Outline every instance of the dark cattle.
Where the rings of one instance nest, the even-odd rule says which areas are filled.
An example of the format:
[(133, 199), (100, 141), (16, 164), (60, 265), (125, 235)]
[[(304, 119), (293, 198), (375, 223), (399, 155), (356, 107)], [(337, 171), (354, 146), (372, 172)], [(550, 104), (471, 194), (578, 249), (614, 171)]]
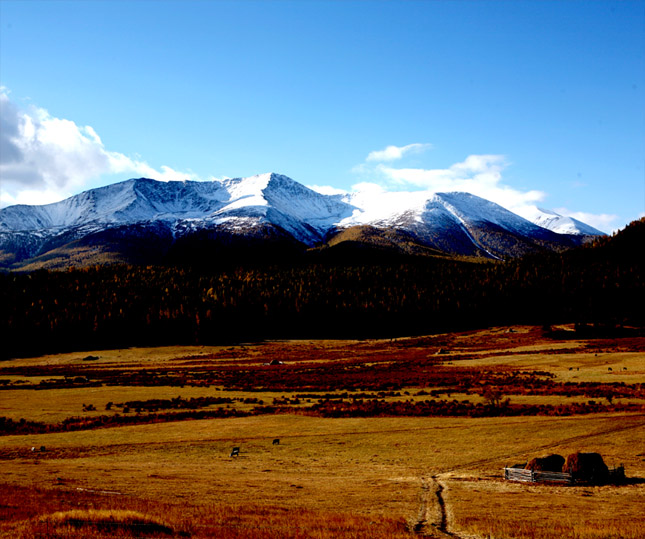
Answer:
[(529, 461), (525, 468), (528, 470), (540, 471), (561, 472), (565, 461), (564, 456), (553, 454), (548, 456), (535, 458)]
[(562, 469), (563, 472), (570, 473), (576, 481), (587, 481), (593, 483), (606, 483), (609, 477), (609, 471), (600, 454), (596, 453), (582, 453), (578, 452), (569, 455)]
[(41, 446), (40, 449), (41, 452), (45, 452), (46, 451), (46, 447), (45, 446)]
[(280, 439), (274, 439), (272, 443), (274, 445), (279, 445), (280, 443)]
[(240, 448), (238, 447), (234, 447), (231, 452), (230, 455), (230, 457), (239, 456), (240, 450)]

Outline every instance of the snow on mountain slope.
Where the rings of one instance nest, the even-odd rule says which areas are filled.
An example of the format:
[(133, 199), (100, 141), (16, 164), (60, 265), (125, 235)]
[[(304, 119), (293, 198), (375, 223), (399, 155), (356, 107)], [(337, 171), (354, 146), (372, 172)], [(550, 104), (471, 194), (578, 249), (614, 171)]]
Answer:
[(400, 221), (400, 216), (405, 214), (421, 212), (426, 199), (423, 194), (406, 192), (393, 192), (387, 193), (379, 189), (370, 191), (360, 191), (343, 195), (331, 195), (345, 202), (355, 208), (352, 213), (336, 223), (337, 226), (344, 228), (359, 225), (367, 225), (381, 227), (386, 227)]
[(131, 181), (85, 192), (75, 196), (56, 203), (39, 206), (29, 206), (23, 205), (11, 206), (0, 211), (0, 230), (7, 231), (32, 231), (48, 229), (55, 229), (89, 223), (119, 210), (131, 203), (134, 198), (131, 192)]
[(472, 225), (484, 223), (494, 224), (515, 233), (526, 234), (542, 234), (540, 227), (495, 203), (471, 194), (462, 192), (442, 193), (408, 192), (384, 192), (366, 193), (361, 192), (345, 195), (341, 198), (358, 208), (351, 216), (339, 222), (339, 226), (368, 225), (380, 227), (417, 223), (430, 224), (435, 221), (454, 222), (455, 219), (463, 225)]
[(468, 256), (488, 256), (497, 259), (508, 251), (526, 252), (541, 242), (559, 242), (554, 233), (544, 229), (494, 203), (471, 194), (462, 192), (444, 193), (390, 193), (375, 192), (351, 194), (344, 197), (358, 207), (352, 216), (339, 222), (339, 226), (367, 225), (382, 229), (393, 228), (410, 232), (423, 244), (450, 253)]
[(213, 215), (221, 220), (227, 217), (257, 217), (279, 226), (290, 232), (298, 239), (307, 243), (318, 241), (334, 224), (353, 212), (355, 208), (345, 202), (320, 194), (285, 176), (272, 173), (246, 178), (240, 178), (224, 181), (224, 185), (230, 196), (230, 202)]
[(534, 231), (535, 226), (526, 220), (498, 205), (492, 202), (468, 193), (452, 192), (454, 193), (439, 193), (435, 195), (437, 199), (441, 201), (446, 209), (454, 215), (463, 223), (492, 223), (511, 231), (525, 233)]
[[(13, 206), (0, 210), (0, 251), (18, 253), (24, 259), (76, 239), (117, 227), (148, 227), (154, 225), (172, 238), (178, 238), (204, 229), (256, 235), (275, 230), (309, 246), (318, 244), (334, 231), (358, 225), (401, 231), (423, 245), (458, 255), (500, 257), (516, 255), (544, 245), (570, 241), (568, 234), (600, 234), (594, 229), (572, 219), (543, 211), (539, 226), (489, 201), (467, 193), (386, 193), (379, 190), (341, 195), (323, 195), (283, 175), (269, 173), (250, 177), (201, 182), (187, 181), (161, 182), (144, 178), (134, 179), (87, 191), (57, 203), (40, 206)], [(563, 232), (561, 241), (555, 232)]]
[(57, 203), (40, 206), (14, 206), (0, 210), (0, 232), (11, 233), (24, 232), (43, 238), (54, 236), (73, 230), (76, 237), (105, 228), (157, 221), (167, 221), (175, 233), (190, 233), (202, 228), (211, 228), (225, 225), (240, 230), (257, 228), (261, 223), (280, 227), (305, 244), (314, 245), (336, 223), (352, 213), (356, 209), (345, 202), (318, 193), (285, 176), (270, 173), (251, 177), (201, 182), (161, 182), (143, 178), (130, 180), (84, 192)]
[(540, 208), (536, 208), (535, 214), (531, 216), (531, 220), (537, 225), (557, 233), (563, 234), (580, 235), (604, 235), (604, 233), (574, 218), (561, 215), (553, 211)]
[(145, 179), (134, 179), (87, 191), (59, 202), (40, 206), (11, 206), (0, 211), (0, 231), (21, 231), (66, 228), (94, 223), (98, 225), (126, 224), (166, 218), (199, 217), (206, 215), (221, 206), (222, 191), (216, 183), (206, 183), (202, 186), (197, 182), (161, 182)]

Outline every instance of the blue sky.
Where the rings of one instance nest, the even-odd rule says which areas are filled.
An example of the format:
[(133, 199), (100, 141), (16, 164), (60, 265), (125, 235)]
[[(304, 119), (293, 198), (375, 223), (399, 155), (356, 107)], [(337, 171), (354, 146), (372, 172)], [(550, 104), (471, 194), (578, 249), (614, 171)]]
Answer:
[(563, 1), (249, 1), (26, 1), (0, 0), (0, 67), (2, 138), (0, 149), (0, 204), (51, 202), (92, 187), (142, 175), (162, 179), (206, 179), (247, 176), (273, 171), (324, 190), (469, 190), (528, 216), (535, 205), (570, 215), (610, 232), (645, 214), (645, 2)]

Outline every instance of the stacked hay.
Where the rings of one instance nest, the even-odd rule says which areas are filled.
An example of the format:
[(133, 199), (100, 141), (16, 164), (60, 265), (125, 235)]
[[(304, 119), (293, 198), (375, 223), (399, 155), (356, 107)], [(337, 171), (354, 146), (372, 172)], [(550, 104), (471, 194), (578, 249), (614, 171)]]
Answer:
[(527, 463), (525, 467), (526, 470), (556, 472), (561, 472), (565, 463), (565, 459), (561, 455), (555, 454), (544, 457), (540, 457), (534, 458)]
[(609, 470), (599, 453), (586, 453), (576, 452), (568, 456), (562, 470), (563, 472), (572, 474), (573, 478), (578, 481), (583, 481), (593, 483), (604, 483), (608, 481), (609, 477)]

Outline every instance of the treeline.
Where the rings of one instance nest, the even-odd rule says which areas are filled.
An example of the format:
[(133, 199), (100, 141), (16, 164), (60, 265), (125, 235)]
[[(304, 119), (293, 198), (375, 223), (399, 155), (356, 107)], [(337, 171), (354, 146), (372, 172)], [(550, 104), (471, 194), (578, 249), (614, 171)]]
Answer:
[(645, 283), (641, 254), (645, 239), (643, 219), (616, 236), (599, 241), (597, 245), (560, 254), (544, 254), (502, 263), (473, 263), (414, 257), (368, 262), (310, 259), (281, 264), (221, 268), (211, 271), (205, 268), (118, 265), (50, 272), (42, 270), (26, 274), (0, 273), (0, 325), (3, 329), (2, 358), (64, 351), (166, 344), (215, 344), (273, 338), (319, 337), (380, 337), (429, 333), (490, 325), (523, 323), (542, 324), (577, 321), (611, 326), (625, 322), (642, 323)]

